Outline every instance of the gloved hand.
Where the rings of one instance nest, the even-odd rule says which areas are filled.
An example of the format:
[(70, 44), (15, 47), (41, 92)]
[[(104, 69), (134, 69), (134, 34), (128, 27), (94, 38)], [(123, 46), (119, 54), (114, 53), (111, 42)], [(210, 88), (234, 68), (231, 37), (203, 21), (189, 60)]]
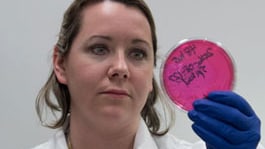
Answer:
[(191, 126), (196, 134), (204, 140), (208, 149), (256, 149), (257, 146), (260, 140), (260, 127), (261, 123), (259, 119), (251, 107), (244, 98), (233, 92), (229, 91), (215, 91), (210, 93), (205, 99), (201, 100), (197, 100), (193, 103), (194, 109), (188, 112), (188, 117), (195, 123)]

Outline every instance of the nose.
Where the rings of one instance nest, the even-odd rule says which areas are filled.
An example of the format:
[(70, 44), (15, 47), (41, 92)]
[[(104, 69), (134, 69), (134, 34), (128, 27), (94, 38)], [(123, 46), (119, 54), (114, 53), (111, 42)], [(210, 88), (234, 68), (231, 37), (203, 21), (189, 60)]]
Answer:
[(113, 58), (110, 66), (108, 71), (108, 75), (110, 79), (127, 79), (129, 76), (129, 71), (128, 66), (124, 52), (117, 52)]

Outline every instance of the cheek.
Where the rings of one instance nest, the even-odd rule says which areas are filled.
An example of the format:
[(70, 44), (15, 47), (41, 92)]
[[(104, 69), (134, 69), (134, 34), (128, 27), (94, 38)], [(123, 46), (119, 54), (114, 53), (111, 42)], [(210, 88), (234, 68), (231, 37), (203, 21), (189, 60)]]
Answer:
[(153, 73), (154, 75), (153, 70), (149, 70), (151, 71), (148, 71), (148, 73), (144, 74), (148, 76), (146, 79), (146, 83), (148, 91), (148, 93), (152, 91), (153, 89), (153, 80), (154, 76)]
[(148, 93), (152, 91), (153, 89), (153, 73), (149, 79), (148, 78), (147, 85)]
[[(133, 81), (135, 84), (136, 88), (138, 91), (139, 93), (140, 91), (143, 96), (146, 96), (152, 91), (153, 87), (152, 83), (153, 75), (153, 71), (149, 71), (151, 70), (147, 71), (138, 71), (138, 72), (135, 77), (136, 77)], [(140, 72), (142, 73), (139, 73)]]
[(93, 96), (96, 88), (97, 88), (97, 86), (103, 78), (101, 69), (97, 69), (90, 65), (77, 65), (77, 66), (70, 68), (67, 73), (68, 83), (67, 85), (69, 89), (71, 95), (74, 101), (75, 100), (82, 100), (86, 98), (89, 98), (89, 96)]
[(152, 83), (153, 73), (147, 72), (149, 73), (145, 72), (147, 73), (141, 73), (141, 76), (139, 73), (139, 77), (138, 75), (137, 80), (133, 80), (134, 86), (136, 90), (136, 91), (135, 95), (136, 93), (135, 99), (136, 97), (137, 105), (139, 106), (139, 110), (141, 111), (146, 103), (149, 93), (152, 91), (153, 87)]

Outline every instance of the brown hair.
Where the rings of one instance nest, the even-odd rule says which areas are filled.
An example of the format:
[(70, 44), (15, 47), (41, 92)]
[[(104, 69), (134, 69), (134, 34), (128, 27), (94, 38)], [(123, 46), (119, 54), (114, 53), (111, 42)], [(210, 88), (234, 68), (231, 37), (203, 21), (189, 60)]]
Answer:
[[(57, 128), (62, 127), (65, 123), (70, 106), (70, 94), (67, 86), (58, 82), (54, 72), (52, 71), (45, 85), (41, 89), (36, 99), (36, 110), (41, 122), (45, 122), (42, 113), (43, 113), (43, 109), (46, 105), (52, 113), (56, 116), (58, 111), (60, 115), (59, 118), (56, 118), (54, 123), (46, 124), (44, 125), (51, 128)], [(60, 56), (64, 57), (68, 54), (74, 39), (78, 33), (81, 23), (82, 18), (81, 14), (83, 10), (86, 6), (90, 5), (104, 1), (105, 0), (75, 0), (66, 11), (64, 16), (59, 35), (59, 38), (56, 44), (56, 48), (58, 48)], [(148, 127), (150, 132), (155, 135), (163, 135), (167, 133), (169, 128), (167, 128), (163, 131), (160, 131), (161, 121), (159, 116), (155, 108), (155, 104), (158, 98), (158, 87), (156, 82), (153, 77), (153, 90), (149, 95), (146, 103), (144, 107), (141, 112), (141, 115), (145, 121)], [(154, 63), (156, 66), (157, 39), (156, 34), (155, 24), (150, 10), (146, 4), (143, 0), (112, 0), (114, 1), (122, 3), (128, 6), (137, 8), (144, 14), (148, 21), (150, 25), (151, 31), (152, 41), (154, 53)], [(55, 95), (55, 103), (52, 98)]]

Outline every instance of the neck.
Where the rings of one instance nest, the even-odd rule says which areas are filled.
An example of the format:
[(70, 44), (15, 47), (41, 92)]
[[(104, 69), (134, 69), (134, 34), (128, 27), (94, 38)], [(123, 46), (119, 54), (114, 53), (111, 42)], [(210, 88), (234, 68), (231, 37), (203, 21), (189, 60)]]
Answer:
[(70, 130), (69, 139), (71, 143), (72, 147), (72, 149), (104, 149), (108, 148), (109, 149), (133, 149), (134, 139), (138, 128), (139, 120), (135, 123), (118, 124), (118, 123), (114, 126), (109, 123), (105, 122), (106, 123), (100, 123), (96, 125), (90, 124), (78, 123), (74, 123), (77, 121), (75, 120), (71, 120), (70, 125)]

